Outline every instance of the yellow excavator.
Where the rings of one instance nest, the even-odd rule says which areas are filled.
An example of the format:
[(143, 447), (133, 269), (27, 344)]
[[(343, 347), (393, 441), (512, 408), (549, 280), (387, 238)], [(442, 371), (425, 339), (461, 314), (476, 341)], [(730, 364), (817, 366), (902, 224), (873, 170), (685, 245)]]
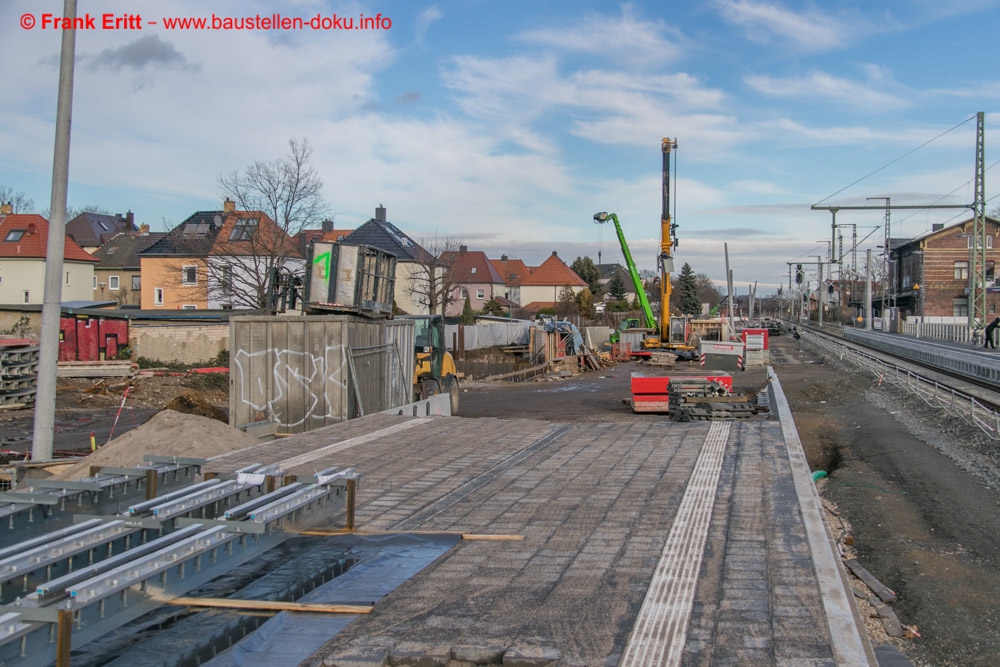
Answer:
[(413, 400), (422, 400), (434, 395), (445, 393), (449, 395), (451, 406), (451, 414), (457, 414), (459, 405), (459, 383), (456, 366), (452, 355), (446, 350), (444, 336), (444, 318), (440, 315), (407, 317), (415, 322), (415, 366), (413, 378)]

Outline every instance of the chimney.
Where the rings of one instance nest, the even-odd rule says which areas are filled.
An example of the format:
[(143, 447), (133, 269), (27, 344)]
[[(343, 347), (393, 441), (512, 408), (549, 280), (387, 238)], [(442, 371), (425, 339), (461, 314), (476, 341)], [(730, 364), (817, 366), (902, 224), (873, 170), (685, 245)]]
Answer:
[(139, 225), (139, 234), (143, 236), (147, 236), (149, 233), (149, 224), (147, 223), (143, 223)]
[(555, 257), (557, 257), (557, 251), (553, 250), (552, 252), (552, 256)]
[(944, 228), (944, 224), (942, 223), (933, 223), (931, 232), (935, 232), (939, 231)]
[(9, 202), (5, 202), (0, 205), (0, 215), (13, 215), (13, 205)]
[(223, 213), (234, 213), (236, 209), (235, 208), (235, 204), (232, 200), (227, 197), (223, 205)]
[(459, 249), (459, 253), (466, 253), (467, 251), (468, 250), (466, 245), (460, 245)]
[(135, 230), (134, 218), (134, 214), (130, 209), (126, 214), (125, 218), (127, 222), (127, 226), (129, 231)]
[(386, 222), (386, 209), (380, 204), (375, 210), (375, 220), (379, 222)]
[(506, 254), (502, 254), (500, 260), (500, 261), (504, 262), (508, 261), (508, 257)]
[(329, 219), (324, 219), (321, 224), (322, 224), (322, 231), (325, 233), (333, 231), (333, 221)]

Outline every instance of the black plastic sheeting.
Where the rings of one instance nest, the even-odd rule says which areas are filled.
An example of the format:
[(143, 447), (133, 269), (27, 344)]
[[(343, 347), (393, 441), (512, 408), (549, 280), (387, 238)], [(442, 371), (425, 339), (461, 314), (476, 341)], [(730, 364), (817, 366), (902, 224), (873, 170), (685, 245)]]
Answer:
[[(304, 602), (359, 605), (374, 604), (447, 551), (461, 538), (456, 535), (418, 535), (405, 534), (382, 536), (348, 536), (333, 538), (331, 543), (346, 546), (346, 557), (355, 561), (355, 565), (344, 574), (321, 586), (298, 600)], [(356, 615), (281, 612), (266, 622), (255, 632), (242, 640), (231, 649), (204, 664), (213, 667), (255, 667), (265, 664), (296, 665), (308, 658), (357, 617)]]

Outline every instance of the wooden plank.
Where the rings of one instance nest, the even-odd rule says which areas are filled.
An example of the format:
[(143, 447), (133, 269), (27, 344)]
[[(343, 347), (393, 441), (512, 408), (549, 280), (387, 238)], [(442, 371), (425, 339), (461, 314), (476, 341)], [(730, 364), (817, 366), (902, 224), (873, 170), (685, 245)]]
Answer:
[(321, 603), (312, 603), (290, 602), (263, 600), (247, 600), (224, 598), (177, 597), (166, 601), (168, 604), (193, 607), (218, 608), (233, 609), (251, 611), (281, 611), (319, 613), (370, 614), (373, 606), (350, 605)]
[(882, 583), (873, 575), (869, 572), (855, 559), (844, 559), (845, 565), (849, 570), (869, 587), (883, 602), (890, 603), (896, 601), (896, 594)]
[(307, 536), (328, 537), (349, 534), (363, 536), (398, 535), (427, 535), (458, 536), (467, 541), (523, 541), (525, 536), (516, 534), (489, 534), (465, 533), (450, 531), (395, 531), (391, 530), (377, 531), (354, 530), (347, 528), (340, 529), (313, 529), (297, 532), (298, 535)]

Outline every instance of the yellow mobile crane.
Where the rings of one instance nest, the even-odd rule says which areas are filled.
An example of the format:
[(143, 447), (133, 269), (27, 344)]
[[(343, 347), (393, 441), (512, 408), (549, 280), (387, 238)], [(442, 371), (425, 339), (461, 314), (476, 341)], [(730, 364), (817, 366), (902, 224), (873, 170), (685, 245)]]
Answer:
[[(595, 222), (604, 223), (610, 220), (614, 223), (626, 264), (644, 315), (647, 334), (643, 339), (643, 349), (666, 348), (683, 354), (695, 349), (688, 344), (687, 318), (683, 317), (670, 317), (671, 275), (674, 270), (673, 249), (677, 246), (676, 229), (669, 212), (670, 172), (670, 152), (677, 147), (677, 142), (666, 137), (662, 142), (663, 164), (663, 183), (660, 251), (657, 261), (659, 271), (661, 304), (660, 321), (656, 321), (648, 301), (636, 266), (633, 260), (617, 216), (613, 213), (601, 212), (594, 215)], [(641, 325), (638, 319), (623, 321), (621, 329), (613, 334), (613, 339), (619, 335), (622, 329), (637, 328)]]
[(662, 161), (662, 198), (660, 251), (657, 262), (660, 275), (660, 286), (661, 302), (658, 346), (674, 350), (694, 350), (688, 343), (687, 319), (683, 317), (670, 317), (670, 301), (672, 289), (671, 276), (674, 270), (673, 253), (678, 244), (676, 233), (677, 224), (673, 222), (670, 212), (670, 158), (672, 150), (677, 149), (677, 141), (665, 138), (661, 141)]

